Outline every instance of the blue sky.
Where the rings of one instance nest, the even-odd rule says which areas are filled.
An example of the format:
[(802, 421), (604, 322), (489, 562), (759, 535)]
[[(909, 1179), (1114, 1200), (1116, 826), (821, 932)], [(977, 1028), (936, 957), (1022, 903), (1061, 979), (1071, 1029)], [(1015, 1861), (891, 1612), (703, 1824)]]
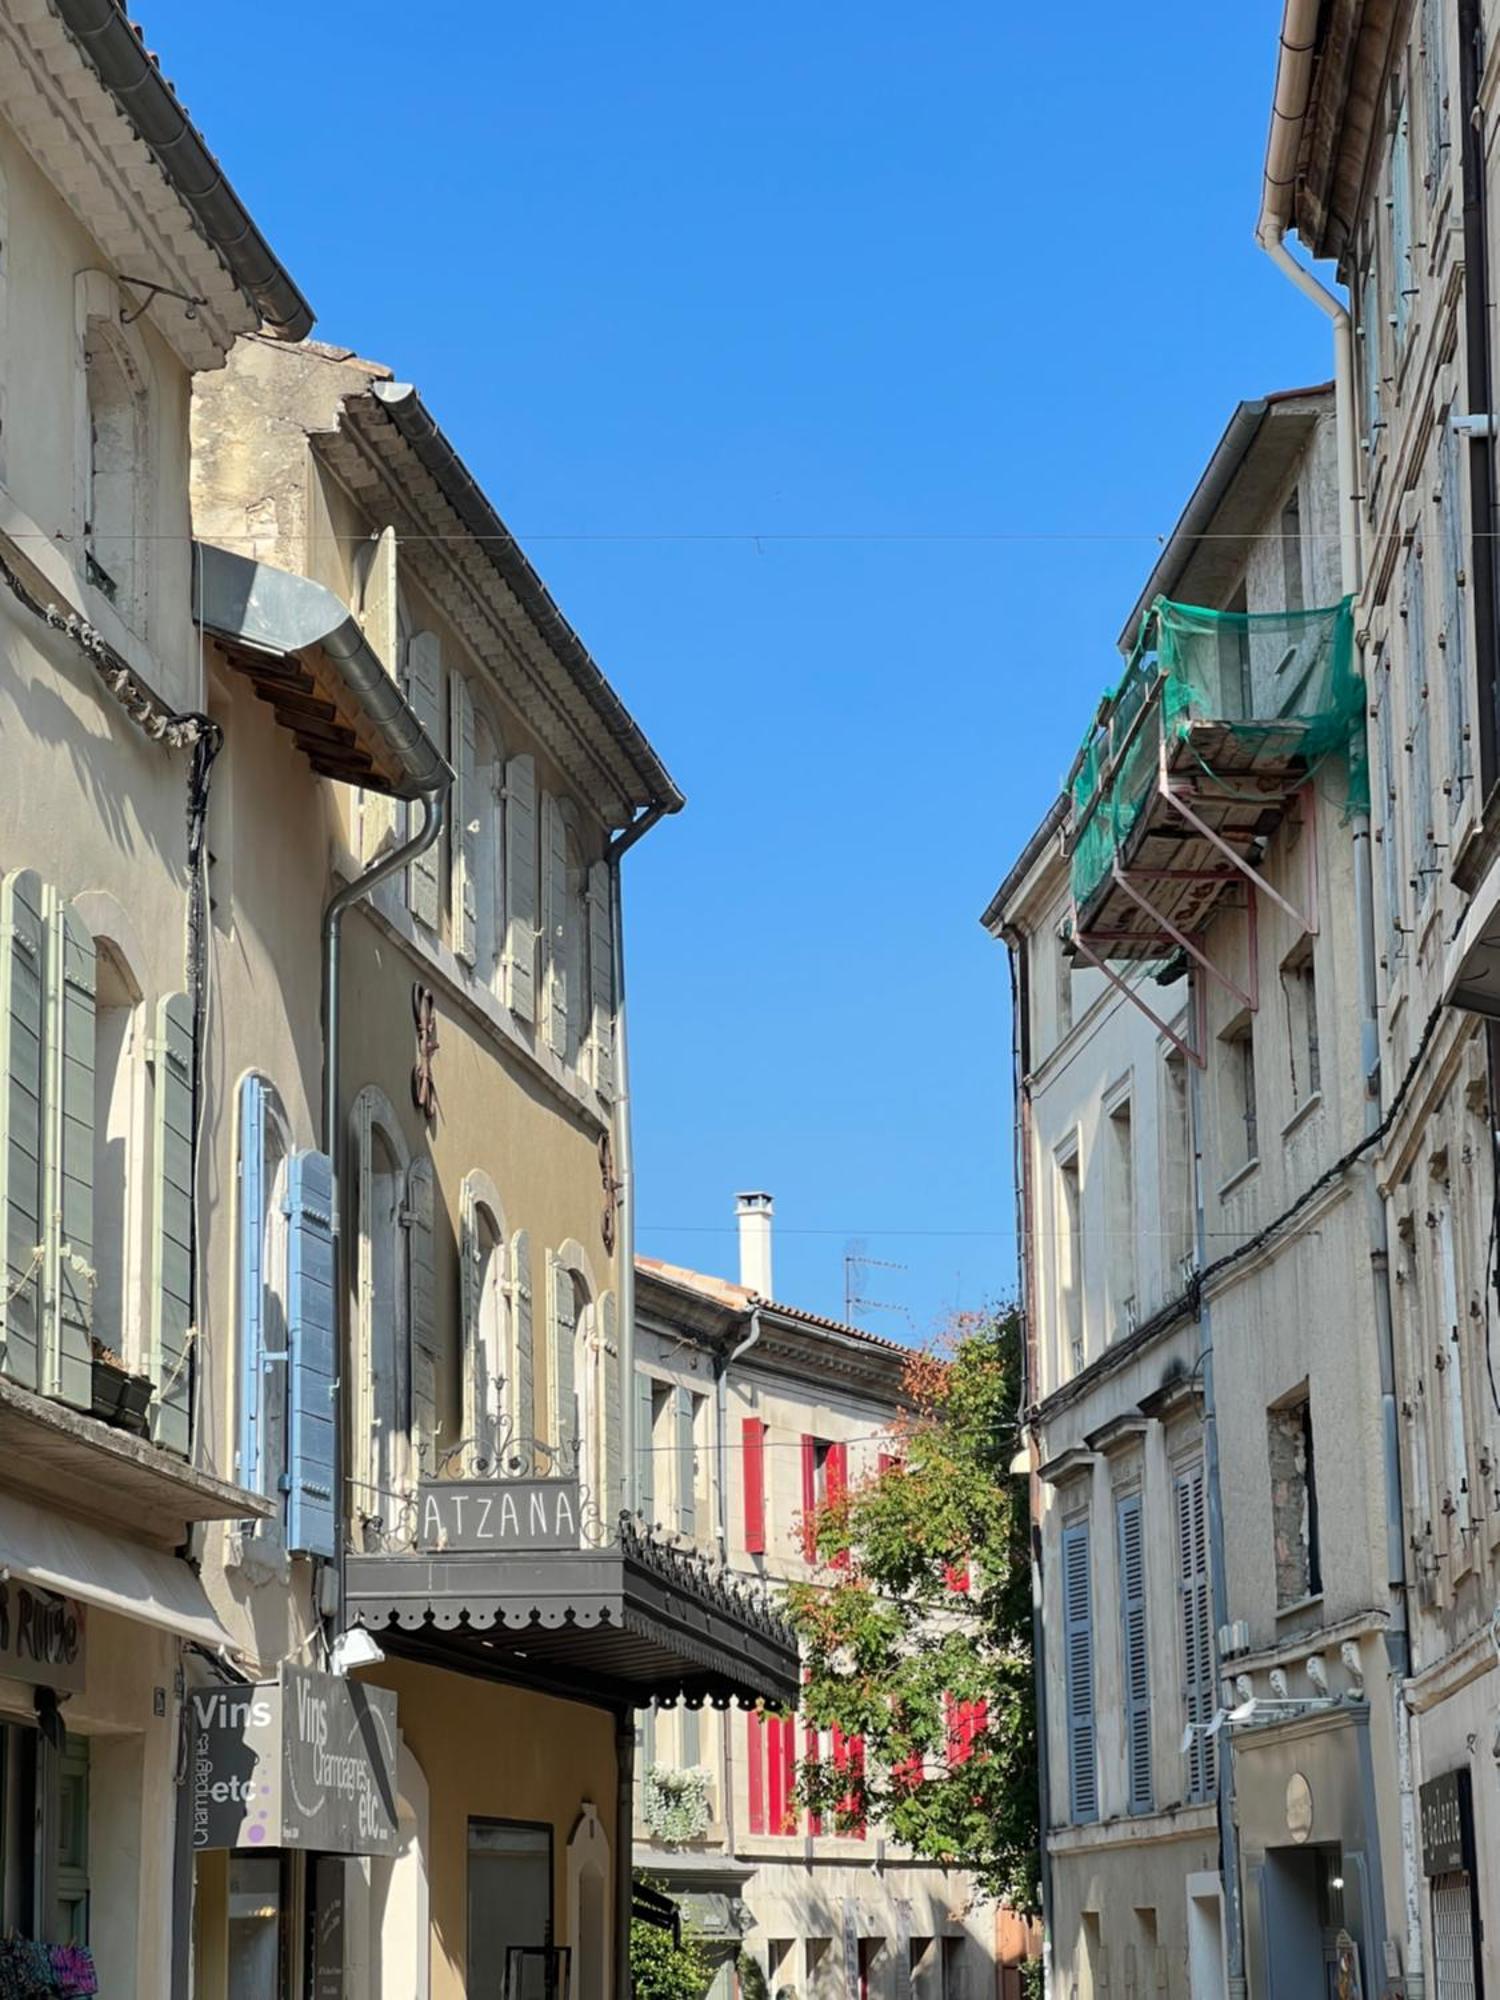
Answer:
[(264, 0), (254, 9), (149, 0), (148, 40), (319, 317), (318, 335), (381, 359), (419, 386), (687, 792), (689, 805), (626, 862), (641, 1250), (733, 1274), (735, 1189), (776, 1193), (778, 1294), (840, 1316), (848, 1246), (903, 1268), (868, 1270), (863, 1291), (905, 1311), (860, 1315), (876, 1331), (923, 1336), (944, 1313), (1013, 1287), (1007, 968), (977, 917), (1051, 797), (1112, 663), (1112, 638), (1236, 400), (1330, 373), (1327, 327), (1252, 245), (1279, 8), (1085, 0), (1077, 7), (768, 0), (753, 8), (567, 0), (541, 7), (366, 0), (356, 9)]

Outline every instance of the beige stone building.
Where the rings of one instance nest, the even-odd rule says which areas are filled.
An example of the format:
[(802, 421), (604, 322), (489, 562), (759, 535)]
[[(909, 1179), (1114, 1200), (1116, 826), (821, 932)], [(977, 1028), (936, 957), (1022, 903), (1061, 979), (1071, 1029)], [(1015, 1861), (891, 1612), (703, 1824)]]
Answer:
[[(838, 1829), (797, 1808), (796, 1769), (806, 1759), (860, 1758), (864, 1748), (807, 1728), (798, 1719), (677, 1706), (644, 1717), (637, 1768), (636, 1866), (680, 1901), (686, 1919), (705, 1935), (717, 1966), (711, 2000), (732, 2000), (762, 1977), (773, 2000), (987, 2000), (998, 1992), (997, 1911), (975, 1899), (967, 1876), (917, 1861), (879, 1828)], [(738, 1283), (646, 1258), (638, 1261), (636, 1320), (636, 1499), (648, 1518), (752, 1592), (811, 1575), (802, 1522), (827, 1495), (880, 1469), (901, 1403), (907, 1350), (876, 1335), (774, 1302), (770, 1196), (739, 1196), (740, 1266)]]
[[(340, 352), (245, 343), (193, 405), (198, 608), (227, 757), (211, 877), (220, 1004), (228, 1021), (252, 1021), (269, 998), (286, 1016), (279, 1042), (226, 1044), (212, 1083), (238, 1118), (238, 1213), (248, 1246), (222, 1299), (224, 1388), (215, 1448), (240, 1479), (322, 1493), (314, 1598), (360, 1685), (395, 1695), (397, 1840), (392, 1852), (282, 1880), (282, 1926), (296, 1951), (304, 1904), (348, 1994), (602, 1998), (620, 1988), (628, 1897), (634, 1709), (652, 1698), (778, 1699), (795, 1685), (795, 1654), (773, 1617), (686, 1569), (660, 1540), (624, 1525), (630, 1430), (630, 1154), (620, 977), (620, 857), (682, 799), (415, 390)], [(284, 1401), (277, 1331), (296, 1306), (293, 1267), (277, 1240), (274, 1157), (309, 1116), (327, 1138), (336, 1247), (325, 1328), (344, 1388), (330, 1424), (310, 1425), (295, 1356)], [(279, 1659), (275, 1619), (305, 1534), (233, 1534), (203, 1567), (220, 1614), (269, 1635), (262, 1668)], [(244, 1855), (199, 1860), (199, 1995), (233, 1994)], [(244, 1288), (254, 1244), (287, 1276), (290, 1304), (256, 1311)]]

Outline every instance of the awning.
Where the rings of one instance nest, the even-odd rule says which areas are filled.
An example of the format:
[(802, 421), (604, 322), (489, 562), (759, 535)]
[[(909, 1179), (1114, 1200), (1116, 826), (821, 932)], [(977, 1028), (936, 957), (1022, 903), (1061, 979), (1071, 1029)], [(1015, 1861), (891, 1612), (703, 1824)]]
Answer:
[(119, 1539), (86, 1524), (40, 1508), (14, 1496), (0, 1495), (0, 1565), (14, 1578), (128, 1619), (149, 1624), (214, 1649), (235, 1644), (215, 1616), (198, 1577), (181, 1558)]

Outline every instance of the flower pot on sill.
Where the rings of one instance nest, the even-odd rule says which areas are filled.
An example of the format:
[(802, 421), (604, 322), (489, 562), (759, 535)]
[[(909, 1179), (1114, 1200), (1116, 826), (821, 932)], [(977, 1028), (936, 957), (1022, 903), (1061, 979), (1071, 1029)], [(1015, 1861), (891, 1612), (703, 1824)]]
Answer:
[(141, 1436), (146, 1435), (152, 1383), (148, 1377), (134, 1375), (118, 1363), (96, 1353), (92, 1359), (91, 1413), (103, 1422)]

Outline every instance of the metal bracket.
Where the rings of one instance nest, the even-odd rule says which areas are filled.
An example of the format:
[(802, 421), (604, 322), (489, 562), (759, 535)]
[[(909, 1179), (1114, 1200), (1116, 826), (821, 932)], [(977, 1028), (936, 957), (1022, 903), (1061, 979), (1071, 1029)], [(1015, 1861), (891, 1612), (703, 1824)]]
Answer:
[[(1140, 1012), (1169, 1040), (1183, 1058), (1201, 1069), (1206, 1069), (1206, 1059), (1199, 1049), (1183, 1039), (1174, 1026), (1157, 1014), (1141, 997), (1137, 989), (1124, 979), (1105, 961), (1096, 954), (1075, 929), (1073, 939), (1074, 949)], [(1201, 1043), (1201, 1032), (1197, 1038)]]

